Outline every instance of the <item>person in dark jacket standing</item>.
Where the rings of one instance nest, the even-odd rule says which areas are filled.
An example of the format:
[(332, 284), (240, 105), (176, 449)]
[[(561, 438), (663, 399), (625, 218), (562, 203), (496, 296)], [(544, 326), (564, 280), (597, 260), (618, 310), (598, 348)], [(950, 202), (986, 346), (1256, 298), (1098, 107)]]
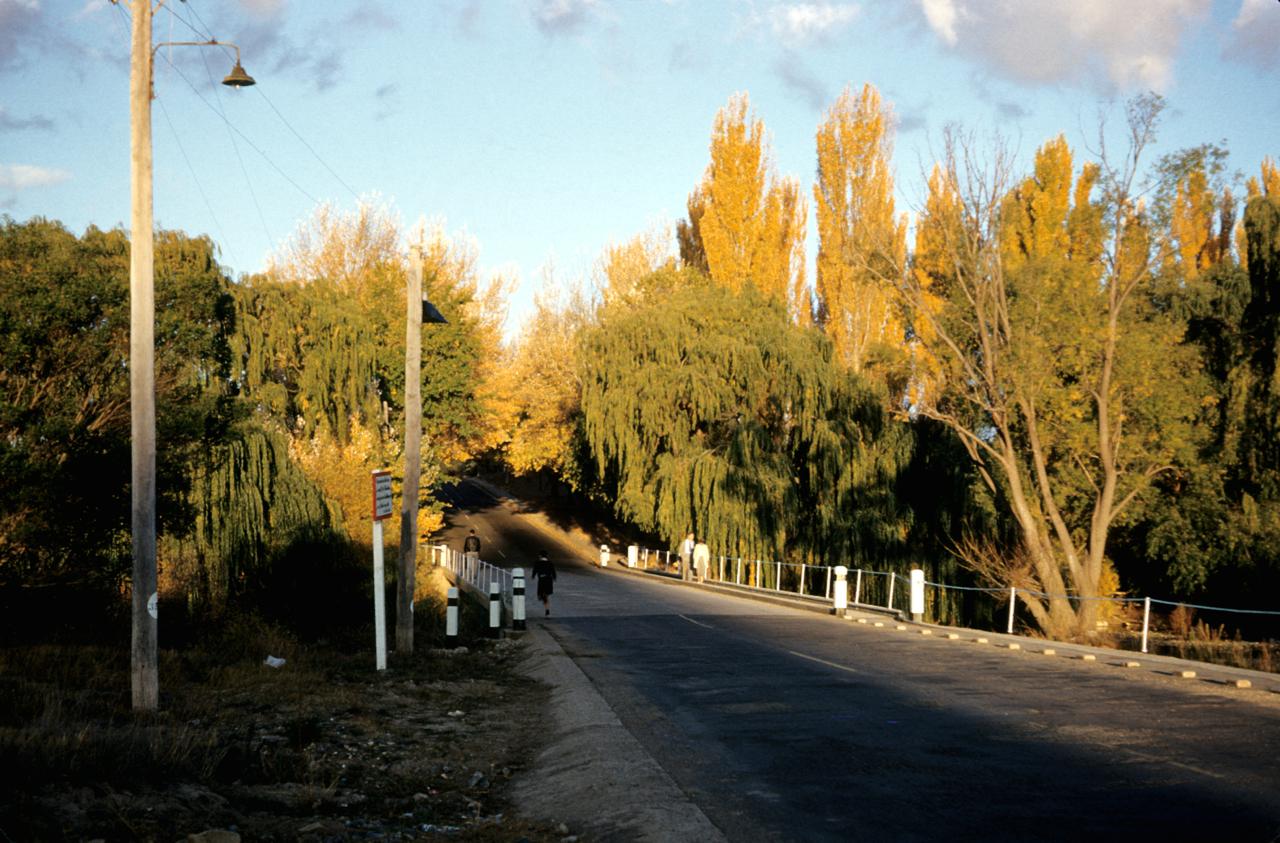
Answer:
[(471, 529), (463, 544), (463, 554), (466, 559), (470, 561), (478, 560), (481, 546), (480, 540), (476, 534), (474, 529)]
[(547, 553), (543, 551), (533, 568), (533, 575), (537, 583), (537, 597), (544, 605), (545, 615), (550, 616), (549, 600), (553, 592), (553, 583), (557, 576), (555, 568), (549, 559)]

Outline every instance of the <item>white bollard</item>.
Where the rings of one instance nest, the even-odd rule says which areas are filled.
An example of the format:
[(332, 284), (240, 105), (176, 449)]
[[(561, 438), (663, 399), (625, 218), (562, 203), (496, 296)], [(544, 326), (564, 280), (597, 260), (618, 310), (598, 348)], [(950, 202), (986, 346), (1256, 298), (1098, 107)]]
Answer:
[(913, 569), (910, 573), (910, 611), (915, 622), (922, 622), (925, 602), (924, 597), (925, 579), (923, 569)]
[(512, 630), (526, 630), (525, 595), (525, 581), (523, 568), (517, 568), (512, 571), (513, 581), (512, 622)]
[(493, 638), (500, 638), (501, 624), (501, 613), (500, 586), (497, 581), (491, 581), (489, 592), (489, 636)]
[(456, 647), (458, 642), (459, 589), (455, 587), (450, 587), (447, 592), (446, 631), (446, 645), (450, 647)]
[(1151, 601), (1149, 596), (1144, 599), (1144, 607), (1142, 632), (1141, 653), (1148, 653), (1148, 639), (1149, 621)]
[(859, 605), (861, 596), (861, 584), (863, 571), (860, 568), (856, 570), (854, 595), (853, 600), (853, 605)]
[(636, 568), (639, 560), (639, 549), (637, 545), (629, 545), (627, 553), (627, 568)]
[(1007, 627), (1007, 634), (1013, 634), (1014, 628), (1014, 618), (1016, 602), (1016, 587), (1010, 587), (1010, 594)]
[(889, 584), (888, 597), (885, 608), (892, 609), (893, 599), (896, 582), (896, 574), (891, 572), (889, 575), (890, 579)]
[(600, 545), (600, 554), (599, 559), (600, 563), (600, 567), (604, 568), (608, 566), (610, 554), (609, 547), (605, 544)]
[(846, 579), (848, 571), (847, 566), (839, 565), (834, 570), (836, 579), (834, 592), (833, 609), (836, 614), (841, 614), (848, 608), (848, 584)]
[(374, 519), (373, 524), (373, 588), (375, 639), (375, 658), (376, 670), (381, 671), (386, 669), (387, 653), (385, 627), (385, 582), (382, 519)]

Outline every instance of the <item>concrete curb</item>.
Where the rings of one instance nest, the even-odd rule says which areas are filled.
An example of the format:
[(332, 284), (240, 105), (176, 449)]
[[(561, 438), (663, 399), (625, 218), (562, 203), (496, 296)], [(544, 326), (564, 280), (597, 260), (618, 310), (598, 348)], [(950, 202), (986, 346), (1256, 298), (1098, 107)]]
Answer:
[(531, 770), (514, 778), (511, 791), (517, 812), (529, 818), (566, 823), (573, 833), (584, 833), (597, 840), (648, 841), (694, 840), (723, 842), (726, 838), (626, 728), (594, 686), (543, 624), (531, 625), (523, 639), (530, 659), (519, 670), (551, 687), (550, 743), (536, 758)]

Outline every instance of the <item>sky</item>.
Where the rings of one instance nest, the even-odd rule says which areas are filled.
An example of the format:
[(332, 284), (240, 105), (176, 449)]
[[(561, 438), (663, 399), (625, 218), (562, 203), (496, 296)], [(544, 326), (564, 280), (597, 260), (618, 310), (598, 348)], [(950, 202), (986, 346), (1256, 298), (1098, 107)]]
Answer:
[[(909, 213), (924, 204), (924, 180), (949, 125), (1009, 143), (1024, 168), (1042, 142), (1063, 133), (1081, 161), (1096, 153), (1102, 118), (1113, 141), (1122, 126), (1124, 99), (1151, 90), (1166, 98), (1167, 109), (1150, 158), (1208, 142), (1226, 145), (1233, 173), (1256, 175), (1265, 156), (1280, 157), (1280, 3), (1275, 0), (887, 0), (852, 2), (736, 0), (166, 0), (154, 17), (154, 42), (216, 40), (236, 44), (256, 86), (237, 90), (219, 85), (233, 58), (219, 47), (157, 46), (153, 108), (154, 206), (157, 226), (211, 236), (231, 277), (257, 272), (322, 202), (352, 212), (360, 200), (383, 203), (410, 229), (424, 218), (473, 243), (482, 275), (516, 278), (507, 325), (511, 334), (530, 310), (533, 293), (548, 276), (566, 284), (589, 277), (605, 247), (675, 225), (707, 165), (712, 120), (732, 94), (745, 91), (768, 132), (777, 174), (797, 177), (810, 192), (815, 170), (814, 132), (845, 86), (875, 85), (894, 110), (898, 208)], [(129, 3), (104, 0), (0, 0), (0, 213), (20, 222), (36, 216), (58, 220), (70, 229), (127, 227), (129, 219)]]

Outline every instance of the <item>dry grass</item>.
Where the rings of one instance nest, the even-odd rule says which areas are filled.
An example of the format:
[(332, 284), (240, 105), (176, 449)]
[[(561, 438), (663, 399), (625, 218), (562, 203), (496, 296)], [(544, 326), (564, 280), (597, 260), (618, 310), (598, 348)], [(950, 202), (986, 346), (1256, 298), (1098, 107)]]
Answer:
[[(210, 828), (236, 828), (245, 840), (354, 839), (368, 836), (428, 840), (450, 828), (449, 839), (560, 839), (558, 831), (513, 820), (503, 793), (506, 780), (532, 758), (545, 689), (511, 672), (519, 647), (504, 641), (492, 646), (479, 637), (486, 621), (479, 606), (463, 611), (464, 653), (434, 650), (437, 607), (429, 601), (419, 606), (416, 654), (391, 661), (389, 671), (374, 672), (371, 628), (338, 629), (330, 641), (303, 644), (282, 628), (242, 616), (209, 633), (197, 647), (161, 653), (161, 711), (139, 717), (130, 712), (128, 653), (115, 648), (64, 645), (0, 648), (0, 840), (138, 839), (171, 841)], [(267, 654), (286, 659), (285, 667), (273, 669), (262, 664)]]

